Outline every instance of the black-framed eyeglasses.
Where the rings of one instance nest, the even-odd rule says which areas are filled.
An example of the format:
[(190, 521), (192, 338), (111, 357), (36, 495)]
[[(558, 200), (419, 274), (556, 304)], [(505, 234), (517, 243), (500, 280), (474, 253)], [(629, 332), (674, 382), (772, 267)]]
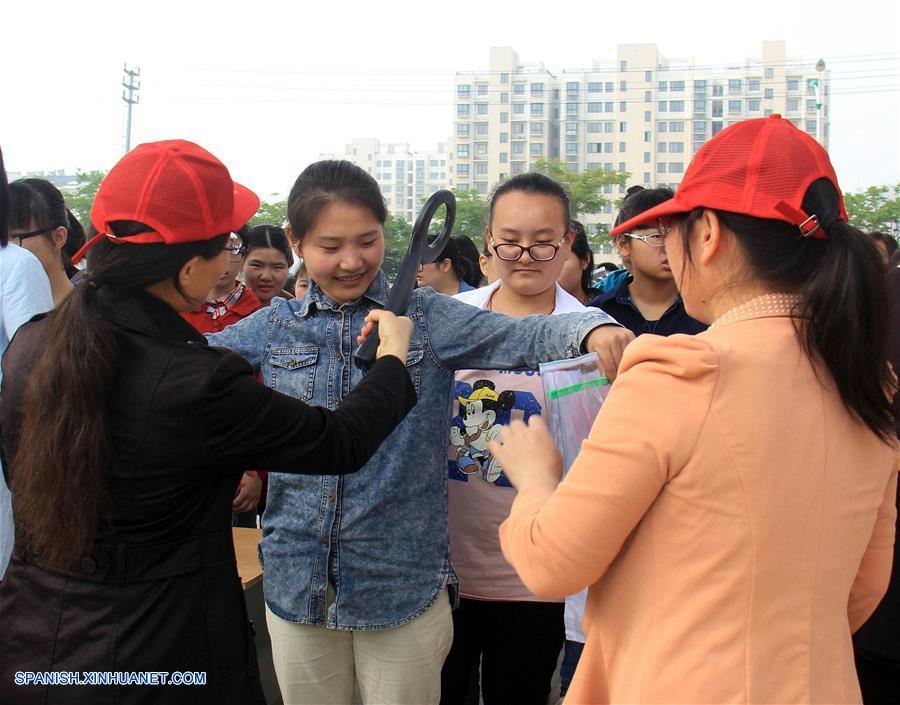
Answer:
[(56, 229), (57, 226), (51, 226), (23, 233), (11, 234), (9, 236), (10, 240), (19, 242), (15, 243), (21, 245), (22, 241), (36, 236), (48, 233)]
[(246, 250), (240, 237), (233, 233), (232, 233), (224, 249), (228, 253), (233, 256), (243, 256)]
[(491, 232), (490, 242), (498, 258), (505, 261), (516, 261), (520, 259), (525, 251), (528, 251), (530, 258), (536, 261), (549, 261), (554, 259), (559, 249), (565, 240), (567, 232), (557, 244), (543, 243), (534, 244), (527, 247), (512, 243), (496, 243)]
[(658, 218), (655, 224), (643, 226), (645, 228), (655, 227), (657, 232), (648, 234), (639, 234), (632, 232), (622, 233), (623, 235), (632, 239), (637, 239), (652, 247), (664, 247), (666, 243), (666, 239), (671, 229), (671, 218)]

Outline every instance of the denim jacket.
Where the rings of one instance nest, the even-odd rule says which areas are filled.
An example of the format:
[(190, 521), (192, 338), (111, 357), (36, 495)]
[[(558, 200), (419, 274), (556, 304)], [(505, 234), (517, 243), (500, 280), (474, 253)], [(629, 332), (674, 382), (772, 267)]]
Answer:
[[(267, 604), (276, 615), (291, 621), (340, 629), (360, 630), (394, 627), (410, 621), (430, 607), (445, 587), (457, 583), (449, 562), (447, 519), (447, 459), (451, 390), (455, 370), (537, 368), (538, 362), (580, 355), (582, 341), (593, 328), (616, 321), (600, 311), (516, 319), (474, 307), (428, 289), (414, 290), (407, 314), (415, 324), (406, 364), (418, 394), (418, 403), (360, 471), (345, 476), (270, 474), (260, 553), (265, 567), (264, 591)], [(385, 306), (389, 288), (381, 272), (362, 298), (338, 306), (312, 282), (304, 299), (289, 301), (276, 297), (269, 306), (209, 337), (211, 343), (237, 351), (260, 371), (265, 383), (277, 390), (316, 405), (335, 408), (365, 374), (352, 360), (356, 337), (369, 310)]]

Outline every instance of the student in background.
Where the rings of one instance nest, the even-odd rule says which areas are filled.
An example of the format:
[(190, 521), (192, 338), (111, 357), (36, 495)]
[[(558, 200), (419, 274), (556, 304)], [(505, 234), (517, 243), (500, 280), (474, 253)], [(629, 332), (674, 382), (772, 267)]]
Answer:
[[(674, 279), (665, 246), (665, 239), (656, 223), (643, 225), (615, 236), (615, 243), (621, 254), (631, 260), (631, 275), (625, 277), (613, 288), (588, 302), (589, 306), (601, 308), (631, 330), (636, 336), (645, 333), (668, 335), (672, 333), (696, 333), (706, 329), (705, 325), (695, 320), (686, 313)], [(651, 208), (672, 198), (675, 194), (667, 188), (645, 189), (639, 186), (634, 186), (629, 189), (616, 220), (616, 226)]]
[(243, 228), (238, 231), (230, 234), (225, 248), (228, 253), (227, 267), (212, 289), (206, 302), (193, 311), (182, 313), (183, 317), (201, 333), (210, 333), (217, 332), (258, 310), (263, 305), (248, 286), (237, 279), (243, 263), (246, 246), (247, 229)]
[(284, 290), (293, 258), (293, 251), (283, 228), (268, 224), (262, 224), (249, 229), (243, 267), (244, 281), (251, 289), (264, 307), (269, 305), (273, 297), (278, 296), (289, 299), (294, 296)]
[(688, 314), (711, 327), (698, 335), (641, 336), (628, 347), (617, 377), (575, 462), (560, 485), (561, 459), (545, 426), (512, 422), (491, 447), (518, 491), (509, 519), (499, 529), (503, 551), (527, 586), (550, 598), (590, 586), (585, 624), (588, 642), (566, 699), (574, 703), (859, 703), (851, 637), (881, 601), (891, 572), (896, 514), (898, 447), (890, 398), (897, 386), (887, 361), (889, 322), (883, 267), (872, 241), (850, 225), (828, 153), (812, 137), (777, 115), (738, 123), (723, 130), (697, 151), (675, 196), (618, 225), (613, 234), (651, 230), (662, 238)]
[(73, 285), (69, 279), (77, 273), (66, 250), (71, 241), (84, 236), (82, 226), (67, 207), (59, 189), (47, 180), (36, 178), (26, 178), (9, 183), (9, 210), (7, 218), (10, 239), (16, 244), (32, 252), (41, 263), (49, 279), (53, 293), (54, 306), (59, 306), (65, 297), (72, 291)]
[[(31, 252), (8, 241), (8, 227), (9, 205), (7, 181), (2, 156), (0, 152), (0, 356), (5, 351), (19, 327), (36, 315), (51, 309), (53, 305), (52, 293), (48, 277), (40, 262)], [(14, 543), (14, 530), (10, 492), (4, 477), (0, 477), (0, 582), (4, 576)], [(0, 461), (0, 473), (4, 470)]]
[(594, 258), (588, 242), (584, 226), (579, 221), (572, 221), (571, 226), (574, 237), (571, 248), (567, 255), (558, 281), (564, 290), (583, 304), (596, 296), (599, 292), (592, 287), (592, 279), (594, 267)]
[[(422, 401), (371, 462), (352, 479), (326, 476), (305, 481), (278, 473), (270, 475), (261, 549), (267, 575), (264, 582), (268, 622), (277, 677), (286, 702), (352, 704), (357, 681), (365, 702), (435, 704), (439, 701), (441, 668), (452, 641), (451, 603), (457, 583), (448, 559), (447, 520), (447, 407), (455, 370), (481, 368), (536, 368), (540, 361), (576, 355), (583, 349), (598, 352), (604, 369), (615, 370), (618, 357), (632, 336), (599, 310), (518, 320), (470, 306), (427, 288), (413, 290), (408, 309), (417, 326), (406, 361)], [(385, 203), (375, 178), (347, 161), (326, 160), (310, 165), (298, 177), (288, 197), (289, 232), (310, 276), (310, 288), (304, 300), (273, 300), (273, 305), (209, 338), (213, 344), (233, 349), (252, 363), (275, 389), (308, 401), (335, 407), (370, 374), (354, 362), (355, 341), (350, 333), (370, 312), (385, 307), (389, 288), (383, 271)]]
[[(470, 696), (470, 675), (480, 667), (481, 695), (484, 705), (545, 705), (564, 638), (563, 601), (541, 599), (524, 585), (501, 553), (498, 528), (509, 513), (515, 493), (500, 464), (487, 450), (487, 444), (511, 418), (524, 419), (541, 414), (546, 404), (540, 374), (531, 370), (493, 370), (473, 369), (456, 372), (448, 453), (450, 558), (459, 580), (460, 604), (453, 614), (454, 640), (441, 674), (442, 705), (466, 705)], [(584, 306), (557, 282), (570, 259), (574, 235), (569, 219), (569, 198), (562, 186), (543, 174), (529, 173), (513, 177), (498, 186), (491, 198), (486, 234), (498, 279), (488, 286), (457, 295), (457, 299), (473, 306), (519, 318), (585, 311)]]
[(305, 266), (306, 265), (301, 262), (298, 268), (294, 279), (293, 288), (294, 299), (302, 300), (305, 297), (309, 287), (309, 276)]
[(429, 286), (439, 293), (454, 295), (461, 292), (472, 290), (474, 287), (467, 283), (466, 279), (469, 275), (469, 262), (463, 255), (455, 237), (451, 237), (438, 257), (433, 263), (420, 264), (417, 274), (417, 286), (422, 287)]
[(467, 284), (473, 288), (477, 288), (481, 285), (483, 276), (480, 271), (479, 264), (479, 253), (477, 247), (470, 237), (461, 234), (457, 234), (450, 237), (456, 244), (461, 255), (466, 261), (468, 265), (463, 279)]

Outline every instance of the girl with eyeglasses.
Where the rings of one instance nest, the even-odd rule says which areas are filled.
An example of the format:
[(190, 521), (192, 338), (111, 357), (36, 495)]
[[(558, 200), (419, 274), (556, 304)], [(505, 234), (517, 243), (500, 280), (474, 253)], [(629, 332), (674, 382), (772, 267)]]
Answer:
[(667, 256), (687, 312), (710, 327), (699, 335), (640, 336), (627, 348), (618, 376), (562, 485), (562, 460), (545, 425), (512, 422), (490, 447), (519, 493), (499, 533), (503, 552), (527, 586), (549, 599), (589, 587), (584, 623), (586, 646), (566, 699), (570, 703), (861, 703), (851, 638), (878, 605), (889, 583), (893, 558), (899, 455), (891, 399), (898, 385), (888, 362), (889, 317), (883, 265), (871, 239), (850, 225), (829, 155), (813, 137), (777, 115), (732, 124), (705, 144), (694, 157), (675, 196), (620, 223), (612, 232), (665, 237)]
[[(668, 221), (662, 220), (641, 225), (615, 237), (615, 243), (621, 257), (631, 259), (631, 275), (625, 277), (610, 290), (589, 301), (587, 305), (601, 308), (631, 330), (636, 336), (645, 333), (664, 335), (675, 333), (696, 333), (706, 329), (705, 325), (698, 322), (686, 313), (673, 276), (665, 245), (669, 227)], [(668, 188), (645, 189), (640, 186), (631, 186), (614, 223), (617, 225), (673, 197), (674, 193)]]
[(50, 181), (37, 178), (26, 178), (9, 183), (9, 210), (8, 217), (9, 237), (12, 242), (30, 251), (39, 259), (50, 281), (55, 306), (59, 306), (73, 288), (72, 278), (78, 273), (69, 256), (83, 244), (85, 234), (80, 222), (66, 205), (62, 194)]
[[(470, 675), (480, 667), (481, 695), (485, 705), (510, 703), (544, 705), (564, 639), (564, 605), (562, 599), (541, 599), (525, 586), (502, 555), (497, 529), (508, 514), (516, 493), (496, 458), (486, 448), (504, 423), (541, 414), (545, 403), (540, 373), (534, 371), (481, 369), (456, 372), (448, 452), (450, 557), (459, 579), (460, 606), (454, 613), (454, 641), (442, 672), (442, 705), (461, 705), (468, 702)], [(557, 283), (571, 250), (573, 235), (569, 219), (569, 197), (561, 185), (540, 173), (529, 173), (513, 177), (496, 188), (489, 203), (489, 220), (485, 235), (498, 279), (484, 288), (456, 295), (457, 299), (479, 308), (522, 318), (588, 310)]]

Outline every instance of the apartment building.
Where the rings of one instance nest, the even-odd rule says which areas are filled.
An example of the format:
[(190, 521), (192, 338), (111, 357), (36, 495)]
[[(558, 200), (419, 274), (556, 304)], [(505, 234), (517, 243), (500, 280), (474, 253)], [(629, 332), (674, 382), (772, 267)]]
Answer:
[[(631, 174), (629, 182), (647, 186), (666, 185), (676, 189), (691, 158), (700, 146), (723, 128), (742, 120), (779, 113), (829, 147), (830, 74), (823, 65), (788, 56), (785, 41), (763, 41), (760, 55), (723, 66), (700, 65), (692, 59), (665, 57), (655, 44), (618, 45), (615, 61), (593, 61), (591, 67), (550, 72), (542, 64), (524, 65), (511, 47), (491, 48), (488, 69), (482, 73), (459, 72), (455, 79), (454, 125), (449, 147), (453, 159), (449, 178), (456, 187), (487, 194), (500, 179), (533, 169), (539, 157), (563, 160), (573, 172), (596, 168)], [(611, 203), (602, 214), (587, 218), (588, 224), (611, 223), (615, 210)], [(606, 195), (615, 202), (625, 190), (607, 186)]]
[(451, 187), (448, 155), (445, 143), (440, 143), (435, 151), (424, 152), (411, 150), (408, 143), (383, 143), (373, 138), (352, 139), (346, 146), (343, 154), (322, 154), (323, 159), (344, 159), (350, 161), (364, 169), (376, 179), (385, 198), (390, 214), (413, 223), (421, 206), (422, 201), (438, 189)]

